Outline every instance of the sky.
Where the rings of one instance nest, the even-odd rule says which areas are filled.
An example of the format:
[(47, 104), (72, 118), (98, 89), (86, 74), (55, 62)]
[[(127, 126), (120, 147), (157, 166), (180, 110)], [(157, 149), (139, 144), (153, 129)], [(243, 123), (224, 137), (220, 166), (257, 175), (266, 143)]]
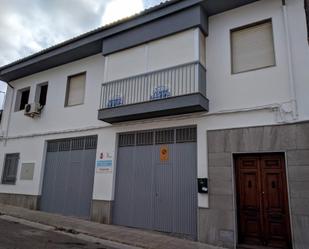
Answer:
[[(91, 30), (139, 12), (144, 9), (158, 4), (165, 0), (1, 0), (0, 17), (0, 67), (4, 65), (71, 38)], [(4, 95), (1, 91), (5, 91), (6, 85), (0, 81), (0, 110), (1, 109)]]

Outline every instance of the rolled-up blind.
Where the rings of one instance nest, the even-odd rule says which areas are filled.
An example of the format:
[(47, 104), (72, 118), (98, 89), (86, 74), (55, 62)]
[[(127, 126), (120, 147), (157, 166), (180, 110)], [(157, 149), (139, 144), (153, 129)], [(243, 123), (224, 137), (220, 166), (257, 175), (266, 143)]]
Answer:
[(257, 69), (275, 65), (275, 57), (272, 26), (271, 20), (263, 23), (237, 30), (231, 31), (231, 41), (232, 63), (232, 73), (237, 73)]
[(85, 84), (86, 74), (82, 74), (78, 75), (69, 77), (68, 85), (67, 104), (69, 106), (81, 104), (84, 102), (85, 86)]

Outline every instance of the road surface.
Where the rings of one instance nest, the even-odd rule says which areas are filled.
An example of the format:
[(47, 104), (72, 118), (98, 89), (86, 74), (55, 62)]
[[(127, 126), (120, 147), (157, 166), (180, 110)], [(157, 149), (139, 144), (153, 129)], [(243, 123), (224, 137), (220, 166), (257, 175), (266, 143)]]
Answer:
[(68, 235), (62, 232), (52, 231), (53, 230), (48, 231), (24, 225), (14, 221), (0, 219), (0, 249), (66, 249), (70, 248), (79, 249), (115, 249), (115, 247), (107, 247), (103, 245), (99, 242), (88, 242)]

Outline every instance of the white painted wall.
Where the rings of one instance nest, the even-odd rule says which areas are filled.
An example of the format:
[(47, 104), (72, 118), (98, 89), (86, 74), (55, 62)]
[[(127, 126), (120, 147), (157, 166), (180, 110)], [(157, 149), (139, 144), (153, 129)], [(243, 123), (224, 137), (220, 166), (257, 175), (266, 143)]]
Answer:
[[(289, 87), (286, 48), (283, 20), (280, 0), (268, 0), (266, 1), (261, 1), (217, 15), (213, 16), (209, 18), (209, 35), (206, 44), (207, 55), (206, 59), (207, 63), (207, 94), (210, 100), (210, 107), (212, 111), (216, 111), (224, 109), (235, 109), (252, 107), (289, 101)], [(230, 30), (239, 27), (270, 18), (272, 19), (274, 35), (276, 66), (264, 69), (236, 74), (231, 74)]]
[[(169, 117), (115, 125), (111, 126), (97, 120), (97, 110), (99, 106), (100, 90), (101, 83), (196, 60), (203, 57), (198, 54), (199, 48), (198, 44), (199, 36), (198, 30), (192, 30), (143, 45), (108, 56), (106, 60), (100, 55), (94, 56), (49, 70), (12, 82), (16, 89), (31, 86), (31, 95), (29, 99), (33, 100), (35, 85), (45, 81), (49, 81), (49, 87), (46, 107), (41, 118), (34, 120), (24, 116), (22, 112), (12, 112), (10, 122), (9, 137), (22, 135), (29, 136), (24, 138), (8, 139), (6, 146), (4, 141), (0, 142), (0, 172), (2, 172), (4, 153), (21, 152), (21, 162), (36, 162), (35, 177), (32, 182), (19, 181), (20, 166), (19, 168), (17, 184), (13, 186), (0, 185), (0, 192), (28, 194), (40, 194), (43, 173), (45, 140), (69, 137), (98, 134), (97, 160), (101, 152), (108, 152), (112, 154), (114, 159), (114, 168), (112, 173), (95, 173), (93, 199), (112, 200), (114, 196), (114, 187), (116, 168), (116, 134), (120, 132), (188, 125), (197, 125), (198, 137), (198, 177), (207, 177), (207, 155), (206, 130), (217, 129), (269, 125), (277, 123), (278, 113), (276, 109), (270, 109), (252, 110), (260, 106), (266, 106), (290, 101), (290, 91), (285, 37), (281, 4), (281, 0), (265, 0), (211, 17), (209, 21), (209, 36), (206, 40), (207, 94), (210, 101), (210, 112), (207, 116), (198, 114), (176, 117)], [(272, 17), (273, 23), (276, 58), (276, 66), (269, 68), (235, 75), (231, 75), (229, 30), (245, 25)], [(309, 89), (308, 78), (309, 50), (306, 38), (302, 0), (288, 0), (289, 22), (292, 36), (291, 41), (293, 52), (293, 61), (300, 114), (300, 119), (309, 118), (308, 101), (307, 94)], [(64, 108), (65, 87), (68, 75), (87, 70), (86, 95), (84, 105), (74, 107)], [(199, 206), (208, 207), (208, 195), (199, 195)], [(217, 113), (223, 110), (232, 110), (237, 109), (236, 113)], [(5, 120), (8, 118), (9, 105), (9, 100), (6, 106)], [(85, 129), (81, 131), (68, 132), (74, 129)], [(54, 134), (65, 130), (68, 131), (61, 134)]]
[(290, 33), (290, 38), (292, 50), (292, 64), (294, 72), (294, 76), (296, 88), (296, 95), (298, 103), (299, 117), (302, 120), (309, 120), (309, 69), (309, 44), (307, 39), (307, 35), (306, 20), (304, 9), (304, 0), (287, 0), (287, 10)]
[[(96, 125), (102, 125), (102, 122), (97, 120), (97, 111), (99, 106), (100, 96), (100, 87), (103, 81), (103, 75), (104, 59), (100, 54), (88, 58), (58, 67), (11, 82), (11, 84), (14, 88), (13, 107), (10, 118), (9, 136), (15, 136), (27, 134), (47, 132), (61, 130), (81, 128)], [(36, 85), (48, 81), (49, 83), (48, 88), (47, 101), (40, 118), (30, 118), (24, 115), (23, 111), (14, 112), (16, 93), (18, 90), (26, 87), (31, 87), (29, 103), (33, 103), (36, 89)], [(84, 104), (70, 107), (64, 107), (67, 79), (69, 75), (77, 74), (86, 70), (86, 84)], [(10, 97), (6, 102), (3, 124), (4, 126), (7, 122), (9, 115)], [(7, 90), (11, 93), (11, 89)]]

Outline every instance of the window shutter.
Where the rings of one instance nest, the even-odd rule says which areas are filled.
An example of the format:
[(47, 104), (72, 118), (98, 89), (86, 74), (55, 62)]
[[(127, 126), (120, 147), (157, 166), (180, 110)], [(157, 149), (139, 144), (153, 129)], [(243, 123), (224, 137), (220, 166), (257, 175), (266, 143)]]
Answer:
[(275, 58), (272, 25), (271, 20), (267, 22), (250, 27), (237, 30), (231, 32), (231, 39), (232, 65), (232, 69), (233, 73), (237, 73), (252, 70), (266, 67), (275, 65)]
[(81, 104), (84, 102), (85, 84), (86, 75), (85, 74), (81, 74), (79, 75), (70, 77), (69, 80), (68, 85), (69, 83), (68, 88), (67, 105), (69, 106)]
[(19, 154), (17, 153), (15, 154), (7, 154), (5, 158), (5, 162), (3, 174), (2, 183), (7, 184), (14, 184), (16, 181), (17, 170), (18, 166), (19, 158)]

